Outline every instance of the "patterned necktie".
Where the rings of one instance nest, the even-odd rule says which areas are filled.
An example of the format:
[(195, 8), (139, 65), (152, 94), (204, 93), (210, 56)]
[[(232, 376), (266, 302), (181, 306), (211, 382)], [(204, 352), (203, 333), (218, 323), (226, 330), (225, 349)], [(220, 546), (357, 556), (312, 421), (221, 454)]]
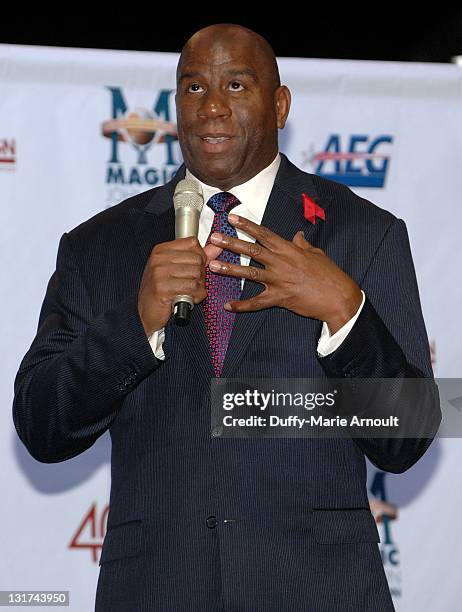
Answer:
[[(204, 315), (213, 366), (216, 377), (220, 377), (236, 313), (226, 311), (223, 307), (226, 302), (239, 299), (241, 292), (241, 278), (226, 276), (214, 273), (206, 267), (205, 284), (208, 295), (203, 304)], [(220, 192), (210, 198), (206, 204), (215, 212), (214, 219), (210, 233), (217, 232), (233, 237), (237, 237), (237, 231), (228, 223), (228, 213), (241, 202), (229, 192)], [(217, 259), (232, 264), (240, 265), (240, 255), (224, 249)]]

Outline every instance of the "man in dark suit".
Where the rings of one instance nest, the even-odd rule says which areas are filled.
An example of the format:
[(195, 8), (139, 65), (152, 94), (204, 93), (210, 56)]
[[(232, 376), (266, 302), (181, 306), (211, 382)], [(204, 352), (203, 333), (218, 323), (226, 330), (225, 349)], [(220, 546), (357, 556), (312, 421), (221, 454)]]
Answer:
[[(416, 462), (430, 444), (430, 438), (386, 439), (227, 439), (210, 436), (210, 380), (216, 376), (237, 378), (432, 377), (429, 353), (405, 223), (337, 184), (300, 171), (278, 152), (277, 129), (284, 127), (290, 104), (290, 92), (281, 84), (273, 52), (264, 38), (240, 26), (218, 25), (197, 32), (184, 47), (177, 70), (178, 133), (185, 162), (172, 182), (134, 197), (98, 215), (61, 237), (55, 271), (48, 286), (36, 337), (19, 370), (15, 387), (14, 419), (18, 434), (32, 455), (41, 462), (63, 461), (86, 450), (109, 428), (112, 441), (112, 483), (107, 533), (101, 556), (96, 611), (117, 612), (242, 610), (246, 611), (385, 612), (393, 609), (377, 545), (378, 533), (367, 501), (365, 454), (380, 468), (400, 473)], [(186, 176), (200, 183), (207, 204), (201, 215), (198, 238), (175, 239), (172, 198), (177, 182)], [(187, 328), (171, 323), (171, 302), (176, 294), (189, 294), (196, 305)], [(420, 396), (419, 403), (408, 408), (439, 424), (439, 407), (429, 397)], [(305, 217), (303, 203), (310, 202), (324, 220), (314, 223)]]

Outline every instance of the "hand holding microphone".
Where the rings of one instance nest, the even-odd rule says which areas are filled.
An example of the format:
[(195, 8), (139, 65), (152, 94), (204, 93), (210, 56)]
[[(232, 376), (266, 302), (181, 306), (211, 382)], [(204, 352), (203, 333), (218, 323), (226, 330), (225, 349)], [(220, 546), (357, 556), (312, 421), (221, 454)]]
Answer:
[(176, 215), (176, 240), (158, 244), (153, 249), (145, 266), (138, 296), (138, 311), (147, 336), (164, 327), (172, 315), (174, 309), (182, 311), (187, 308), (186, 319), (178, 320), (179, 324), (188, 324), (191, 307), (203, 301), (206, 297), (205, 282), (205, 269), (208, 262), (217, 257), (222, 252), (222, 248), (210, 244), (202, 248), (197, 238), (198, 224), (203, 201), (200, 185), (195, 181), (184, 180), (179, 182), (175, 190), (174, 200)]

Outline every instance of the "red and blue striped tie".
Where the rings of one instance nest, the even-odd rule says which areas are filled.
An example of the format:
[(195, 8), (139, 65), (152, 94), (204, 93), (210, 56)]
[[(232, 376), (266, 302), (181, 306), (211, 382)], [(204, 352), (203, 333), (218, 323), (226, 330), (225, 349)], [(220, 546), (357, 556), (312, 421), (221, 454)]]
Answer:
[[(205, 322), (215, 376), (220, 377), (236, 313), (226, 311), (223, 307), (226, 302), (239, 299), (241, 294), (241, 278), (226, 276), (214, 273), (206, 267), (205, 284), (208, 295), (203, 304)], [(206, 204), (215, 212), (211, 233), (217, 232), (237, 238), (237, 231), (228, 223), (228, 213), (241, 202), (229, 192), (220, 192), (210, 198)], [(240, 254), (224, 250), (217, 259), (232, 264), (240, 265)]]

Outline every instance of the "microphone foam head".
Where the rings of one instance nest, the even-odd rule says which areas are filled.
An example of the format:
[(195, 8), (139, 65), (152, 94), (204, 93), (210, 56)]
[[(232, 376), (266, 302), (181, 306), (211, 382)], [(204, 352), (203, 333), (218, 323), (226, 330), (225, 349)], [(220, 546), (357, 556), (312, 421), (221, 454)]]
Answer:
[(183, 179), (178, 182), (175, 189), (174, 198), (173, 196), (175, 210), (185, 207), (193, 208), (201, 212), (204, 203), (201, 185), (197, 181), (190, 179)]

